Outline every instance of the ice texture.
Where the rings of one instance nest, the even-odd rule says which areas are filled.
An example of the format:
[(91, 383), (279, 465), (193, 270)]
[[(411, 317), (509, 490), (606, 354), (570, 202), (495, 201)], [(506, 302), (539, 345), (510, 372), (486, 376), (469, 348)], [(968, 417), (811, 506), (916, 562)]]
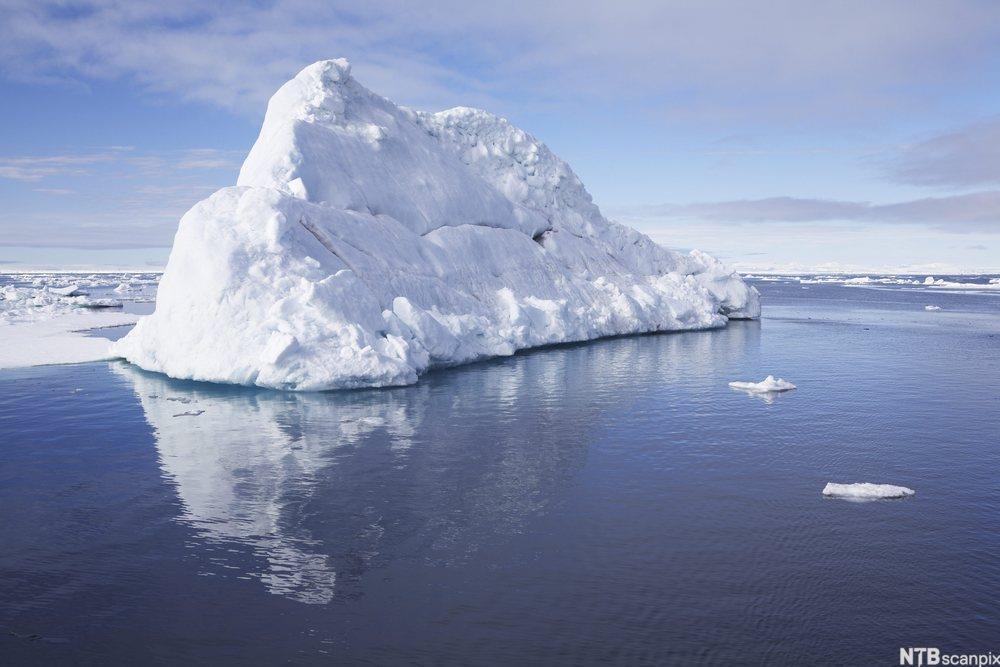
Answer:
[(605, 219), (569, 166), (528, 133), (485, 111), (461, 107), (430, 114), (397, 106), (355, 82), (346, 60), (329, 60), (306, 67), (271, 98), (259, 136), (241, 169), (237, 186), (224, 188), (195, 206), (182, 218), (157, 296), (156, 310), (114, 346), (115, 353), (143, 368), (175, 377), (294, 390), (309, 390), (410, 384), (429, 368), (513, 353), (522, 348), (623, 334), (725, 326), (727, 319), (759, 317), (759, 293), (712, 257), (697, 251), (683, 254), (666, 249), (639, 232)]
[(829, 483), (824, 488), (822, 494), (828, 496), (859, 500), (865, 500), (887, 498), (899, 498), (914, 495), (915, 491), (907, 487), (884, 484), (862, 483), (845, 484)]
[(773, 375), (768, 375), (764, 380), (757, 382), (734, 381), (729, 383), (729, 386), (739, 390), (758, 393), (777, 392), (781, 392), (796, 389), (795, 385), (781, 378), (775, 379)]
[[(134, 315), (117, 311), (123, 306), (122, 300), (91, 297), (82, 291), (79, 282), (66, 283), (65, 279), (50, 274), (7, 274), (1, 277), (10, 284), (0, 285), (0, 365), (0, 369), (16, 368), (50, 364), (85, 362), (114, 358), (107, 339), (86, 336), (84, 332), (90, 329), (131, 324), (138, 318)], [(104, 287), (98, 277), (86, 279), (90, 286)]]

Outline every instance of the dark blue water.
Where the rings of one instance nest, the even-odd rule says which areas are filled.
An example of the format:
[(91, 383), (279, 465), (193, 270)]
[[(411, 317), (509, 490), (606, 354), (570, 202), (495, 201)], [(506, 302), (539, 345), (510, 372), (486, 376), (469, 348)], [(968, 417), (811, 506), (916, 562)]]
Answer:
[[(897, 664), (899, 646), (934, 646), (960, 652), (1000, 651), (1000, 295), (763, 282), (765, 319), (710, 332), (624, 338), (550, 349), (434, 373), (410, 388), (323, 394), (289, 394), (167, 380), (119, 362), (0, 372), (0, 661), (7, 664), (212, 663), (514, 664), (673, 663)], [(860, 504), (821, 498), (828, 481), (897, 483), (917, 489), (913, 498)], [(758, 380), (770, 372), (795, 382), (800, 389), (765, 400), (728, 389), (728, 380)]]

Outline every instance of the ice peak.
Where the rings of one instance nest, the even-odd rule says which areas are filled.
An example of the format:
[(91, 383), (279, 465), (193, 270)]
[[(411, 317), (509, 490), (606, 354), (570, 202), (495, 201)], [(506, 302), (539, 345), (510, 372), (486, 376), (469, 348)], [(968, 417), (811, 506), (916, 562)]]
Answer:
[(344, 82), (351, 78), (351, 66), (349, 61), (345, 58), (320, 60), (302, 69), (295, 78), (297, 79), (302, 78), (318, 80), (327, 85)]

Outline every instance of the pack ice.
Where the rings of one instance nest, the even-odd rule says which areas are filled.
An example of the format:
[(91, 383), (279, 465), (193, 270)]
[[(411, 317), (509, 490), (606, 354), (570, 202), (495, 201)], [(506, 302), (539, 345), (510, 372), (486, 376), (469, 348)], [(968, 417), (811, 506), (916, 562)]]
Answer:
[(175, 377), (297, 390), (412, 384), (428, 368), (512, 353), (521, 348), (614, 335), (723, 326), (729, 318), (757, 318), (760, 310), (758, 292), (705, 253), (682, 254), (663, 248), (639, 232), (605, 219), (571, 168), (532, 136), (486, 111), (460, 107), (433, 114), (397, 106), (355, 82), (345, 59), (315, 62), (282, 87), (270, 100), (260, 135), (242, 167), (236, 187), (226, 187), (193, 207), (181, 220), (157, 296), (156, 310), (114, 346), (115, 353), (143, 368)]

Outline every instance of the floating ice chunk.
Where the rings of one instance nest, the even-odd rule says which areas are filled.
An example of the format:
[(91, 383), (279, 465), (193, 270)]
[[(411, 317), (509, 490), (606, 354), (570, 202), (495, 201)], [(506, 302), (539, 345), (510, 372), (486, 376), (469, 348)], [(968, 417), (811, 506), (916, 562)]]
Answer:
[(923, 282), (916, 283), (927, 288), (933, 288), (951, 292), (957, 291), (964, 292), (988, 292), (1000, 288), (1000, 279), (995, 278), (991, 278), (986, 282), (961, 282), (940, 278), (936, 279), (931, 276), (927, 276)]
[(123, 307), (122, 301), (116, 299), (104, 298), (74, 297), (71, 301), (78, 307), (94, 309), (117, 308)]
[(936, 305), (925, 305), (924, 308), (927, 311), (936, 311), (941, 310), (941, 307)]
[(48, 291), (59, 296), (67, 296), (65, 297), (82, 295), (80, 288), (76, 283), (61, 287), (47, 287)]
[(823, 489), (822, 494), (826, 496), (857, 500), (865, 500), (887, 498), (899, 498), (914, 495), (915, 491), (907, 487), (884, 484), (862, 483), (845, 484), (829, 483)]
[(762, 382), (748, 382), (734, 381), (729, 383), (729, 386), (739, 390), (758, 393), (781, 392), (791, 390), (797, 387), (792, 383), (780, 378), (776, 379), (772, 375), (768, 375)]

